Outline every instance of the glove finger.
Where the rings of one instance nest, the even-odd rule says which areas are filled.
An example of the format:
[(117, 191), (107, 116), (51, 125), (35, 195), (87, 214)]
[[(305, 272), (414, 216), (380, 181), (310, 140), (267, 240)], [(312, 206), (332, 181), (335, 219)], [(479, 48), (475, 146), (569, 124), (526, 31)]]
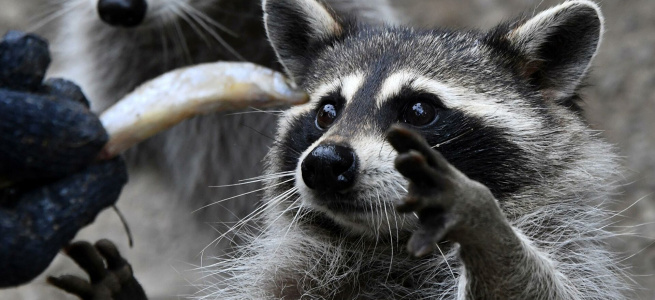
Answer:
[(96, 283), (102, 280), (106, 276), (107, 272), (103, 259), (99, 252), (89, 243), (85, 241), (79, 241), (72, 244), (66, 248), (66, 254), (70, 257), (84, 270), (88, 273), (92, 283)]
[(108, 139), (106, 131), (98, 118), (81, 104), (70, 101), (54, 101), (46, 96), (29, 94), (20, 92), (0, 89), (0, 147), (0, 179), (7, 181), (18, 182), (22, 180), (46, 178), (50, 179), (62, 177), (77, 171), (94, 161)]
[(33, 34), (29, 34), (17, 31), (9, 31), (0, 42), (0, 88), (6, 88), (15, 90), (30, 91), (35, 91), (39, 89), (51, 60), (47, 42), (43, 39)]
[(48, 78), (44, 83), (44, 90), (48, 95), (53, 96), (62, 100), (71, 100), (75, 102), (79, 103), (83, 105), (88, 109), (90, 105), (88, 100), (79, 86), (72, 82), (61, 78)]
[(90, 283), (83, 279), (76, 276), (70, 275), (62, 275), (64, 276), (56, 277), (50, 276), (47, 278), (47, 282), (52, 285), (67, 292), (75, 295), (83, 299), (83, 300), (92, 299), (94, 293), (93, 288)]
[[(8, 267), (0, 267), (0, 274), (12, 274), (5, 280), (0, 280), (0, 287), (18, 285), (29, 281), (44, 271), (59, 251), (70, 243), (80, 229), (91, 223), (102, 210), (114, 204), (118, 198), (122, 188), (127, 181), (127, 171), (123, 159), (117, 158), (92, 165), (83, 171), (76, 173), (57, 181), (48, 183), (10, 196), (15, 197), (11, 203), (0, 203), (0, 251), (8, 254), (5, 260), (13, 262)], [(10, 209), (4, 209), (7, 204), (11, 205)], [(12, 249), (23, 249), (20, 251), (12, 251)]]

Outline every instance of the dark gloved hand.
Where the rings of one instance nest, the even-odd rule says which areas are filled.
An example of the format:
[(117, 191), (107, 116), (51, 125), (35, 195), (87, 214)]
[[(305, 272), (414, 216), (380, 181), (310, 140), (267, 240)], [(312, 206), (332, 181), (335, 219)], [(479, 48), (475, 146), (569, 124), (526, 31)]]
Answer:
[(79, 87), (72, 83), (61, 79), (42, 81), (50, 61), (47, 42), (36, 36), (17, 32), (9, 32), (0, 43), (0, 288), (23, 284), (40, 274), (50, 263), (59, 250), (70, 242), (80, 229), (93, 221), (99, 212), (115, 203), (127, 178), (125, 164), (120, 158), (96, 163), (96, 157), (108, 138), (107, 134), (99, 120), (88, 108), (88, 102)]

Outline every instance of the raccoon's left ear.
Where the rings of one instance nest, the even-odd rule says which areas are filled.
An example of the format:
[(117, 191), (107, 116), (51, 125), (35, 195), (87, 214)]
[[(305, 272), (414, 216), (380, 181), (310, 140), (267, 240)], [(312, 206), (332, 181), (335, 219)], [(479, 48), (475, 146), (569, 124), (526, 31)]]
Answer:
[(544, 11), (525, 21), (498, 27), (495, 31), (491, 32), (489, 38), (497, 40), (501, 39), (509, 42), (512, 48), (520, 52), (521, 60), (517, 65), (520, 74), (527, 77), (531, 82), (539, 87), (543, 95), (556, 101), (570, 97), (574, 94), (582, 81), (599, 46), (603, 29), (603, 17), (598, 6), (593, 2), (585, 0), (569, 1)]
[(263, 5), (265, 26), (268, 37), (280, 61), (296, 84), (301, 82), (307, 67), (320, 49), (343, 34), (344, 28), (333, 14), (330, 9), (315, 0), (264, 0)]

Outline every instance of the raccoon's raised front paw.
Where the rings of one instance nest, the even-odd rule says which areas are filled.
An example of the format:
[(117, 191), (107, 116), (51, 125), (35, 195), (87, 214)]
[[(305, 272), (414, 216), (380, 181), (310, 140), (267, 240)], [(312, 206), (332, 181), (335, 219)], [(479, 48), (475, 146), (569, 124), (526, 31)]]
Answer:
[(83, 269), (87, 272), (90, 278), (90, 282), (78, 277), (71, 275), (65, 275), (58, 277), (49, 277), (48, 282), (53, 285), (84, 300), (143, 300), (147, 299), (144, 291), (133, 275), (132, 269), (129, 263), (121, 256), (116, 247), (111, 241), (104, 239), (97, 242), (93, 245), (84, 241), (75, 242), (66, 248), (66, 254), (70, 257)]
[(419, 219), (420, 227), (411, 237), (407, 247), (409, 253), (417, 257), (425, 256), (434, 250), (436, 243), (452, 232), (472, 226), (471, 218), (467, 218), (480, 212), (480, 206), (490, 204), (496, 206), (494, 199), (486, 187), (470, 179), (453, 166), (437, 151), (432, 149), (422, 136), (403, 126), (395, 125), (387, 132), (387, 139), (390, 143), (399, 153), (395, 161), (395, 166), (398, 171), (409, 180), (408, 195), (396, 207), (398, 211), (408, 213), (416, 213)]

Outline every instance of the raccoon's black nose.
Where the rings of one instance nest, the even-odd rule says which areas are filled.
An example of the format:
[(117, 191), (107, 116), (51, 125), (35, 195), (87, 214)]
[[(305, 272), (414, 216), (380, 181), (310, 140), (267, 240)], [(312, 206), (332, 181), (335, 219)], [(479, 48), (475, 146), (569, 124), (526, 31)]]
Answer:
[(133, 27), (139, 25), (143, 20), (146, 14), (147, 8), (147, 4), (146, 0), (98, 0), (97, 9), (100, 17), (103, 21), (113, 26)]
[(301, 165), (302, 178), (306, 185), (312, 189), (322, 191), (342, 191), (354, 186), (357, 169), (357, 157), (355, 153), (351, 148), (339, 145), (329, 144), (324, 145), (320, 145), (313, 149), (303, 161)]

